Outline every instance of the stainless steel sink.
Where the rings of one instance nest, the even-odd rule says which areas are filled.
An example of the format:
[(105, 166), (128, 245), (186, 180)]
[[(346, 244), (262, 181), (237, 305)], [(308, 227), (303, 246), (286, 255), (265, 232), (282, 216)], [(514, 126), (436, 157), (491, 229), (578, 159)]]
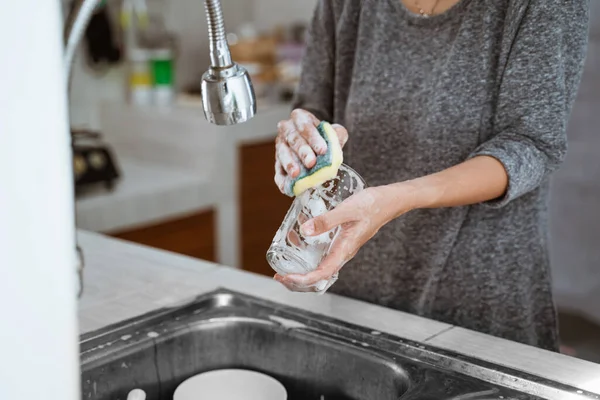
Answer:
[(128, 392), (136, 387), (145, 390), (149, 400), (171, 400), (176, 387), (187, 378), (204, 371), (226, 368), (242, 368), (265, 372), (285, 384), (290, 400), (355, 400), (362, 399), (443, 400), (475, 400), (563, 398), (567, 395), (582, 399), (594, 397), (585, 393), (578, 394), (571, 388), (452, 354), (313, 314), (225, 290), (220, 290), (200, 297), (188, 305), (153, 313), (83, 336), (81, 342), (82, 398), (94, 400), (125, 400)]

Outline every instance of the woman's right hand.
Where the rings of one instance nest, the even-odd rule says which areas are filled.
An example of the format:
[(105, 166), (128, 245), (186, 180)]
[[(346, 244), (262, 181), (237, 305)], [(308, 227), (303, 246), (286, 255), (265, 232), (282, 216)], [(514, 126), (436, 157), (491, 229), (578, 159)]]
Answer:
[[(278, 134), (276, 140), (275, 182), (282, 193), (287, 194), (286, 189), (290, 180), (297, 177), (301, 171), (301, 164), (308, 168), (312, 168), (316, 163), (316, 159), (317, 155), (324, 155), (327, 151), (327, 144), (318, 132), (317, 127), (321, 121), (308, 111), (300, 109), (296, 109), (291, 114), (290, 119), (282, 121), (278, 123)], [(348, 140), (348, 133), (346, 129), (340, 125), (334, 124), (332, 126), (336, 131), (342, 148)]]

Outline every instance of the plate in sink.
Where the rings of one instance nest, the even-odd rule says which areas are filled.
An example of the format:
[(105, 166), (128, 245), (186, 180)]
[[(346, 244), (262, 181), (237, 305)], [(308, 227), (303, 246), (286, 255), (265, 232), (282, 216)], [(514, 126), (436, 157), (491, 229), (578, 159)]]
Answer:
[(194, 376), (186, 380), (177, 387), (174, 394), (173, 400), (238, 400), (242, 399), (247, 400), (287, 400), (287, 393), (285, 387), (278, 381), (270, 376), (253, 371), (238, 369), (223, 369), (202, 373)]

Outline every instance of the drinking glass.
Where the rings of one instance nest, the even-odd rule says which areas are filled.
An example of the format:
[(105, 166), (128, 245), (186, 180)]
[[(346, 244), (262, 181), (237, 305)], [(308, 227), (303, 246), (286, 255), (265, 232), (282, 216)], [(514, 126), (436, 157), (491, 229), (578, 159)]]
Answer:
[[(304, 237), (300, 230), (301, 225), (309, 220), (332, 210), (338, 205), (352, 195), (364, 189), (366, 185), (362, 177), (347, 165), (341, 164), (336, 177), (315, 188), (309, 189), (296, 198), (293, 202), (273, 240), (266, 257), (272, 269), (282, 276), (290, 274), (306, 274), (316, 269), (329, 252), (332, 244), (339, 230), (339, 227), (314, 237)], [(331, 278), (317, 283), (314, 288), (306, 288), (312, 291), (323, 293), (337, 280), (337, 274)]]

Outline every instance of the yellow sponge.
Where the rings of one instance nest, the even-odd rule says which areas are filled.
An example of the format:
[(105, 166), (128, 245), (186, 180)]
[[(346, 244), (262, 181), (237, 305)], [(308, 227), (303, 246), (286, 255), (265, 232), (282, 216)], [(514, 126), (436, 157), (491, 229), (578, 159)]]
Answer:
[(301, 172), (298, 177), (292, 180), (286, 191), (291, 196), (298, 196), (308, 189), (316, 187), (336, 177), (339, 169), (343, 161), (343, 152), (336, 132), (329, 122), (322, 121), (317, 128), (319, 133), (327, 143), (328, 149), (326, 153), (322, 155), (318, 155), (316, 163), (312, 168), (306, 169), (303, 165)]

